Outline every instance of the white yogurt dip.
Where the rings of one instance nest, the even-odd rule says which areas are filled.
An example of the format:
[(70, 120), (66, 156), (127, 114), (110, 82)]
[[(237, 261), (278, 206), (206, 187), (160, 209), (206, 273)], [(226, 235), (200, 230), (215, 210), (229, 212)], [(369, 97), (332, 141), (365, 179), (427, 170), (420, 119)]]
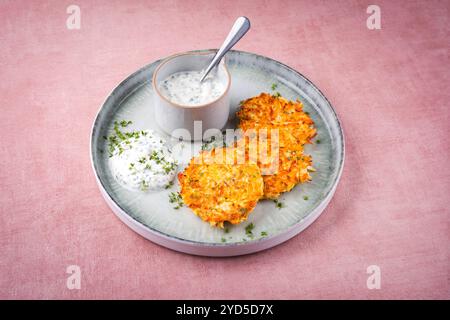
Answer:
[(203, 71), (188, 71), (178, 72), (171, 75), (164, 80), (160, 82), (159, 87), (161, 94), (171, 102), (185, 106), (193, 106), (206, 104), (212, 102), (220, 97), (226, 91), (226, 81), (218, 76), (214, 69), (201, 83), (200, 80), (203, 75)]
[(113, 151), (109, 161), (112, 174), (117, 181), (123, 186), (131, 190), (150, 191), (159, 190), (169, 185), (176, 175), (177, 163), (172, 156), (170, 150), (166, 147), (165, 142), (162, 137), (150, 130), (139, 131), (138, 136), (132, 136), (121, 142)]

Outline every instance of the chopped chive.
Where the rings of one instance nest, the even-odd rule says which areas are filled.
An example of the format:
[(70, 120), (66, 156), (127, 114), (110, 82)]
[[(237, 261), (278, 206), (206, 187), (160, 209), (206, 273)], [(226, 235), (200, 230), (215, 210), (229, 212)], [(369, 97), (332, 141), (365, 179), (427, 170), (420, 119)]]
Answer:
[(120, 123), (120, 124), (122, 127), (126, 127), (133, 122), (131, 121), (122, 120)]
[(119, 122), (114, 120), (114, 125), (113, 129), (115, 134), (108, 136), (110, 137), (103, 136), (109, 143), (108, 145), (109, 149), (109, 153), (110, 157), (114, 155), (115, 150), (118, 149), (120, 155), (124, 151), (120, 144), (123, 140), (126, 144), (130, 144), (129, 138), (139, 138), (140, 132), (138, 131), (126, 132), (122, 132), (120, 129), (121, 126), (122, 128), (126, 127), (133, 122), (129, 120), (122, 120)]
[(169, 202), (172, 203), (176, 204), (177, 205), (173, 208), (177, 209), (181, 208), (183, 205), (183, 201), (181, 196), (179, 192), (171, 192), (169, 195)]
[(280, 209), (285, 207), (284, 203), (283, 203), (277, 199), (272, 200), (274, 201), (276, 208)]
[(255, 224), (251, 223), (245, 227), (245, 231), (247, 236), (252, 237), (253, 237), (253, 233), (252, 230), (254, 229), (254, 225)]
[(146, 159), (147, 158), (143, 157), (137, 161), (140, 162), (138, 163), (144, 164), (146, 160)]
[(170, 181), (165, 187), (165, 189), (168, 189), (172, 187), (173, 185), (173, 181)]
[(147, 182), (144, 180), (142, 180), (141, 183), (141, 190), (144, 191), (148, 190), (149, 186)]

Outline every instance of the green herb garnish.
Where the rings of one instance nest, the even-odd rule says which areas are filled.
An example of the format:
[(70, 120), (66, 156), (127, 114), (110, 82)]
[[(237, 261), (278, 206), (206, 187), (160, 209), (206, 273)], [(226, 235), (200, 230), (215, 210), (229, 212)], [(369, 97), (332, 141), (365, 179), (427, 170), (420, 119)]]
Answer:
[(170, 181), (165, 187), (165, 189), (168, 189), (172, 187), (174, 183), (172, 182), (174, 181)]
[(132, 124), (132, 121), (130, 121), (122, 120), (120, 123), (120, 124), (122, 127), (126, 127), (130, 124)]
[(262, 231), (261, 233), (261, 237), (264, 237), (268, 235), (269, 234), (265, 231)]
[(283, 203), (277, 199), (272, 200), (274, 201), (276, 208), (280, 209), (285, 207), (284, 203)]
[(271, 88), (274, 92), (277, 88), (277, 84), (275, 83), (273, 83), (271, 87)]
[(113, 126), (114, 133), (108, 137), (104, 136), (102, 137), (108, 141), (108, 146), (109, 156), (112, 157), (117, 148), (118, 152), (121, 155), (124, 150), (120, 143), (124, 142), (129, 145), (131, 143), (127, 140), (130, 138), (139, 138), (140, 132), (138, 131), (127, 132), (123, 132), (119, 129), (127, 126), (133, 122), (131, 121), (123, 120), (119, 122), (114, 120), (114, 128)]
[(252, 238), (253, 237), (253, 233), (252, 230), (254, 229), (254, 225), (255, 224), (251, 223), (245, 227), (245, 229), (246, 235)]
[(147, 191), (149, 187), (148, 183), (144, 180), (142, 180), (141, 183), (141, 190), (143, 191)]
[(175, 204), (175, 205), (174, 209), (178, 209), (182, 207), (183, 205), (183, 201), (181, 196), (179, 192), (171, 192), (169, 195), (169, 202)]
[[(170, 163), (165, 161), (163, 165), (163, 169), (165, 172), (167, 174), (174, 170), (175, 170), (176, 166), (177, 166), (176, 163)], [(164, 158), (163, 159), (164, 161)]]
[(309, 198), (308, 196), (304, 196), (303, 198), (306, 202)]
[(142, 157), (142, 158), (138, 160), (139, 163), (144, 164), (146, 160), (146, 157)]

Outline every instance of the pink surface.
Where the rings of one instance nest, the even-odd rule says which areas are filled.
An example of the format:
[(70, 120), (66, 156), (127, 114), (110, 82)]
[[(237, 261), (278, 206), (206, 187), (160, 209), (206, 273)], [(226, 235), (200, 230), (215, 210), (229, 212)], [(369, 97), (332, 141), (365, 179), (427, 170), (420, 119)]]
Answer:
[[(0, 298), (190, 298), (194, 299), (215, 298), (449, 298), (449, 230), (450, 158), (449, 1), (375, 1), (381, 7), (382, 29), (374, 31), (366, 29), (366, 8), (373, 1), (287, 1), (282, 5), (275, 1), (143, 1), (1, 1), (0, 6), (1, 133), (0, 156)], [(151, 61), (179, 51), (217, 47), (238, 15), (246, 15), (252, 20), (252, 30), (236, 48), (272, 57), (297, 69), (313, 81), (332, 102), (344, 125), (347, 147), (346, 164), (341, 182), (331, 204), (314, 224), (294, 239), (268, 251), (243, 257), (222, 259), (196, 257), (174, 252), (154, 244), (137, 235), (117, 219), (104, 202), (96, 185), (89, 161), (89, 134), (96, 112), (111, 89), (129, 74)], [(81, 7), (81, 30), (66, 29), (66, 7), (73, 3)], [(81, 269), (81, 290), (69, 290), (66, 286), (66, 267), (77, 264)], [(377, 264), (381, 269), (381, 290), (368, 290), (366, 267)]]

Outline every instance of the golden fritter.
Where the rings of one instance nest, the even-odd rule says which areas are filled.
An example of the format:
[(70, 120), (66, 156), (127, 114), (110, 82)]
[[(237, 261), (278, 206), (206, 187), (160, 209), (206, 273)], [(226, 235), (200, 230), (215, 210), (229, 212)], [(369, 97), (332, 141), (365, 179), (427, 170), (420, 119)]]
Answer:
[[(251, 163), (247, 161), (243, 163), (236, 163), (237, 150), (233, 148), (217, 148), (210, 151), (204, 151), (198, 156), (193, 158), (185, 170), (178, 175), (181, 188), (180, 194), (185, 204), (195, 212), (200, 218), (214, 226), (223, 227), (223, 223), (227, 221), (233, 224), (237, 224), (246, 220), (249, 214), (254, 208), (259, 200), (263, 195), (263, 191), (264, 185), (260, 169), (255, 163)], [(224, 159), (221, 156), (224, 152), (233, 155), (231, 161), (228, 157)]]
[(302, 152), (280, 149), (278, 171), (273, 174), (263, 176), (264, 184), (264, 198), (273, 199), (278, 198), (281, 193), (290, 191), (293, 187), (299, 183), (303, 183), (311, 180), (309, 170), (311, 170), (312, 160), (311, 156), (303, 155)]
[[(310, 143), (316, 132), (312, 119), (304, 112), (301, 102), (293, 102), (280, 97), (273, 96), (263, 92), (258, 96), (243, 101), (237, 115), (240, 119), (239, 127), (245, 132), (249, 143), (253, 138), (247, 133), (252, 130), (259, 134), (264, 129), (267, 133), (267, 138), (263, 139), (259, 136), (258, 160), (257, 162), (263, 173), (264, 187), (264, 198), (276, 199), (281, 193), (289, 191), (297, 184), (312, 180), (308, 172), (313, 170), (312, 165), (312, 158), (303, 154), (303, 144)], [(278, 142), (278, 153), (272, 154), (263, 148), (274, 148), (270, 145), (274, 130), (278, 130)], [(277, 171), (273, 172), (267, 172), (266, 167), (275, 165)], [(261, 154), (261, 150), (266, 151)]]
[[(263, 176), (264, 186), (264, 198), (273, 199), (278, 198), (281, 193), (290, 191), (293, 187), (299, 183), (303, 183), (311, 180), (310, 171), (314, 171), (312, 164), (312, 157), (303, 154), (303, 146), (296, 145), (292, 148), (283, 147), (275, 148), (270, 145), (270, 139), (260, 139), (255, 142), (255, 138), (248, 138), (245, 145), (246, 155), (246, 159), (250, 159), (255, 160), (259, 167)], [(253, 145), (253, 152), (250, 148), (251, 143), (257, 144), (257, 151), (255, 155), (255, 145)]]
[(237, 115), (240, 120), (239, 127), (244, 131), (251, 129), (260, 129), (264, 128), (268, 130), (276, 128), (279, 130), (280, 146), (291, 148), (297, 145), (302, 146), (307, 143), (310, 143), (312, 138), (316, 135), (316, 131), (313, 120), (304, 112), (302, 103), (299, 101), (294, 102), (278, 96), (274, 96), (266, 93), (261, 93), (259, 96), (253, 97), (243, 101)]

